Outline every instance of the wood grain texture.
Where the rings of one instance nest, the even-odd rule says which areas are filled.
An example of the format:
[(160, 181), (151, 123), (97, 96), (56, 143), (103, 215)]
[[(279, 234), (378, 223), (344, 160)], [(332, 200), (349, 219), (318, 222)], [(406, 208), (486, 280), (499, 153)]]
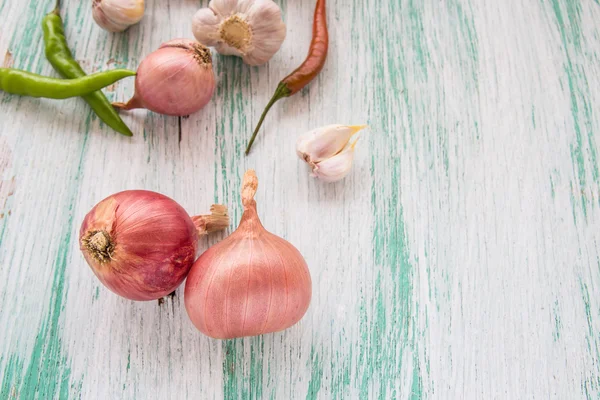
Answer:
[[(600, 175), (597, 156), (600, 148), (600, 4), (594, 0), (443, 0), (328, 1), (331, 48), (325, 70), (310, 87), (273, 108), (249, 158), (242, 155), (250, 132), (280, 79), (303, 60), (310, 38), (313, 1), (281, 0), (289, 35), (281, 50), (265, 67), (249, 68), (236, 58), (214, 57), (218, 86), (213, 102), (201, 112), (181, 120), (139, 110), (123, 116), (136, 135), (132, 139), (115, 134), (97, 120), (82, 100), (55, 101), (0, 95), (0, 399), (158, 399), (477, 398), (481, 399), (592, 398), (600, 397)], [(255, 168), (260, 181), (257, 200), (262, 221), (269, 230), (291, 241), (305, 256), (314, 281), (312, 305), (302, 322), (285, 332), (231, 341), (210, 340), (195, 331), (184, 310), (181, 289), (163, 304), (131, 302), (117, 297), (100, 285), (78, 251), (77, 235), (80, 222), (93, 205), (111, 193), (127, 189), (150, 189), (173, 197), (192, 213), (205, 212), (214, 201), (226, 204), (232, 209), (232, 230), (240, 216), (239, 186), (245, 168)], [(89, 73), (115, 66), (135, 68), (144, 56), (172, 37), (190, 37), (190, 15), (207, 1), (149, 0), (144, 21), (123, 34), (107, 34), (93, 23), (89, 1), (62, 0), (67, 36), (75, 55)], [(312, 180), (293, 152), (297, 135), (327, 123), (370, 124), (358, 147), (354, 170), (344, 182), (328, 185)], [(55, 76), (42, 53), (40, 21), (54, 1), (0, 0), (0, 54), (19, 68)], [(133, 92), (132, 78), (106, 91), (111, 100), (126, 100)], [(223, 238), (224, 234), (202, 241), (202, 250)]]

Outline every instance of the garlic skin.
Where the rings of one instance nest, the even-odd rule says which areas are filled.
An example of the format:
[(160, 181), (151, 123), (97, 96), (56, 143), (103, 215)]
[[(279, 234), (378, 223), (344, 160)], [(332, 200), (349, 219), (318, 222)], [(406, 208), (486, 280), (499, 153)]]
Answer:
[(358, 132), (365, 128), (367, 125), (361, 125), (351, 126), (335, 124), (315, 129), (304, 134), (298, 139), (296, 146), (296, 152), (299, 158), (307, 163), (310, 167), (312, 171), (311, 176), (319, 179), (325, 182), (335, 182), (344, 178), (349, 172), (352, 166), (354, 157), (354, 151), (358, 138), (350, 143), (351, 138)]
[(143, 17), (145, 8), (144, 0), (93, 0), (92, 8), (93, 12), (93, 18), (100, 27), (110, 32), (121, 32), (133, 25), (138, 23)]
[(200, 10), (194, 15), (192, 23), (193, 34), (199, 42), (207, 46), (214, 47), (220, 54), (240, 56), (246, 64), (254, 66), (265, 64), (278, 51), (286, 36), (286, 26), (282, 19), (280, 7), (271, 0), (211, 0), (208, 7)]

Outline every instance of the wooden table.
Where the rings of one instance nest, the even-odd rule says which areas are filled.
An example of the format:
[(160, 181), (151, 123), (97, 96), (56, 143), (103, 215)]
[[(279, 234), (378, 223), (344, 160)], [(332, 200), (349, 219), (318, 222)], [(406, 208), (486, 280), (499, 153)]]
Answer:
[[(326, 69), (310, 87), (274, 108), (249, 158), (242, 154), (249, 135), (278, 81), (302, 61), (310, 41), (313, 0), (281, 0), (289, 37), (268, 66), (249, 68), (236, 58), (214, 57), (218, 88), (210, 106), (188, 118), (166, 117), (141, 110), (123, 115), (136, 135), (130, 140), (103, 126), (82, 100), (54, 101), (0, 95), (0, 399), (191, 399), (302, 398), (561, 399), (598, 398), (600, 391), (600, 4), (595, 0), (434, 0), (328, 1), (331, 46)], [(280, 333), (229, 341), (212, 340), (195, 331), (184, 309), (182, 288), (163, 304), (127, 301), (109, 292), (97, 281), (78, 250), (78, 229), (84, 215), (103, 197), (124, 189), (150, 189), (171, 196), (192, 213), (206, 212), (213, 201), (229, 205), (234, 229), (241, 214), (239, 187), (245, 168), (256, 168), (260, 183), (257, 199), (264, 226), (298, 246), (312, 271), (314, 296), (308, 313), (297, 326)], [(77, 58), (89, 72), (116, 67), (136, 68), (142, 58), (168, 39), (190, 36), (190, 16), (207, 1), (149, 0), (144, 21), (123, 34), (107, 34), (93, 23), (89, 1), (64, 0), (63, 11), (68, 39)], [(346, 180), (332, 185), (313, 180), (295, 155), (295, 139), (303, 132), (328, 123), (370, 124), (358, 146), (353, 170)], [(55, 76), (43, 53), (40, 18), (52, 8), (51, 0), (0, 0), (0, 52), (9, 66)], [(125, 100), (134, 92), (131, 78), (106, 91), (112, 100)], [(202, 250), (224, 238), (224, 234), (201, 241)]]

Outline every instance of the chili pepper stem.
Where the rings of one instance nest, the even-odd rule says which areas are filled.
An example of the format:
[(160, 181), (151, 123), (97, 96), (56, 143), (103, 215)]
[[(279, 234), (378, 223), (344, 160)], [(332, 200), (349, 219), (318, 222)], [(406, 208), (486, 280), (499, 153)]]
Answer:
[(275, 103), (279, 100), (285, 97), (289, 97), (291, 95), (291, 91), (285, 83), (281, 82), (278, 86), (273, 96), (267, 105), (261, 116), (257, 126), (248, 144), (246, 149), (245, 154), (248, 155), (253, 144), (257, 136), (259, 130), (268, 112)]
[(56, 0), (55, 7), (53, 11), (51, 12), (54, 14), (60, 16), (60, 0)]

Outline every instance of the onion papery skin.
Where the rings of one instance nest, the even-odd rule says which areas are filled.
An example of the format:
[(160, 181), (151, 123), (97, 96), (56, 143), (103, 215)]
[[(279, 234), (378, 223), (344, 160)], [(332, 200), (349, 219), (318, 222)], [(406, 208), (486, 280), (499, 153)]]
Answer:
[[(118, 193), (108, 197), (96, 205), (86, 216), (82, 224), (79, 237), (81, 249), (86, 260), (94, 273), (105, 286), (115, 293), (128, 299), (142, 301), (159, 299), (173, 292), (186, 277), (194, 261), (197, 249), (198, 233), (196, 227), (188, 214), (178, 203), (166, 196), (155, 192), (140, 190), (131, 190)], [(97, 232), (105, 232), (109, 235), (112, 246), (108, 259), (101, 262), (85, 242)]]
[(202, 254), (194, 264), (187, 278), (184, 295), (185, 306), (189, 316), (196, 328), (206, 335), (218, 339), (229, 339), (248, 336), (254, 336), (283, 330), (297, 323), (305, 314), (309, 306), (312, 294), (312, 284), (309, 270), (304, 259), (298, 250), (289, 242), (265, 230), (258, 218), (254, 199), (246, 207), (239, 226), (234, 233)]

